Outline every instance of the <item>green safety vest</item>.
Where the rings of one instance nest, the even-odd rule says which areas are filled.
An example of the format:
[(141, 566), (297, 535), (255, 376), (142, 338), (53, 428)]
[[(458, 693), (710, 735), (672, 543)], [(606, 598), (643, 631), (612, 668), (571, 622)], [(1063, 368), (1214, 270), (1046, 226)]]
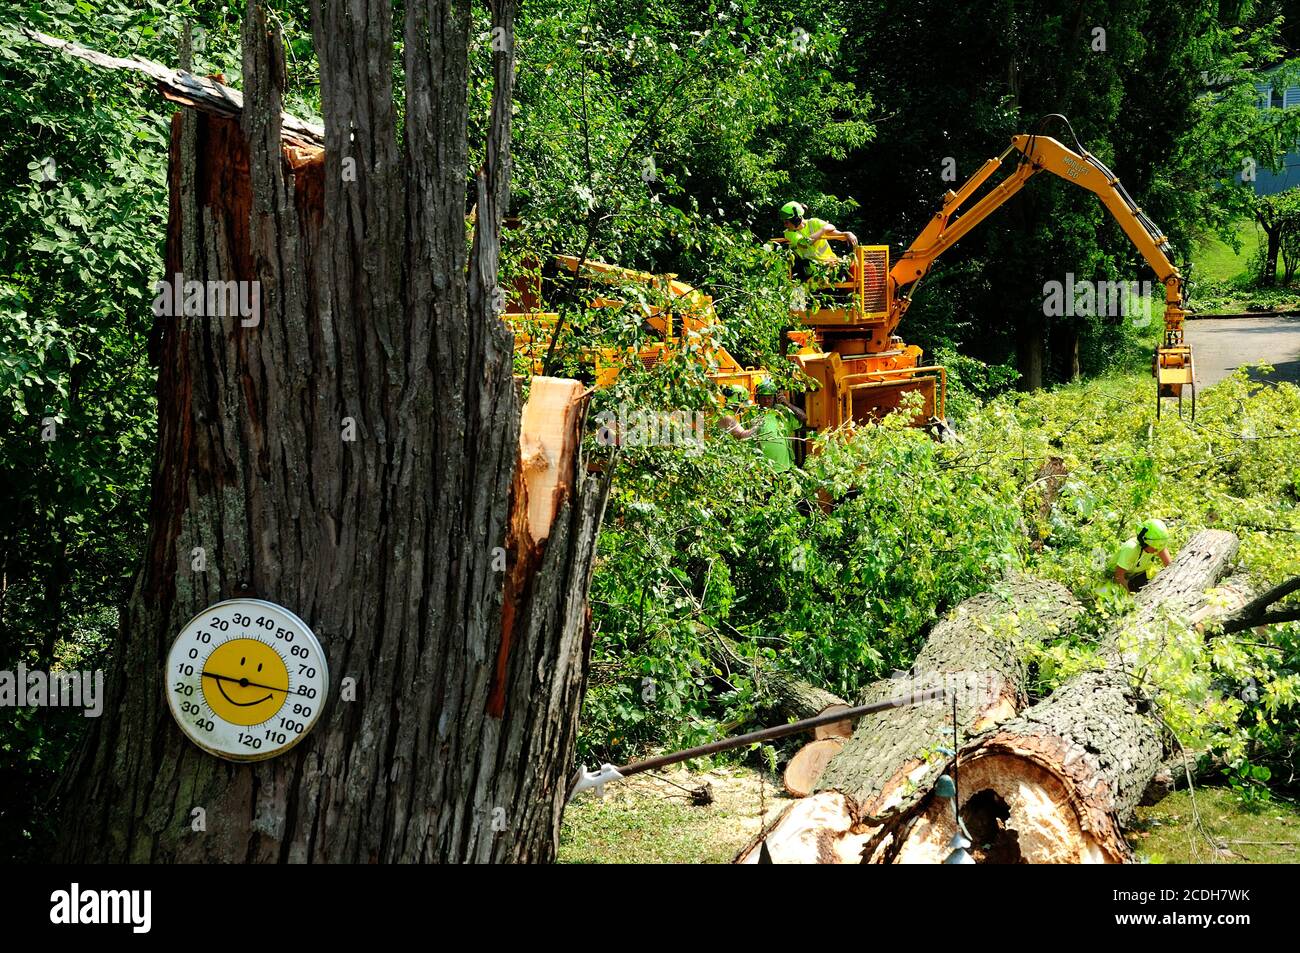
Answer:
[(783, 472), (792, 468), (794, 463), (790, 439), (797, 431), (800, 425), (797, 419), (788, 411), (780, 407), (774, 407), (765, 411), (755, 434), (762, 452), (776, 472)]
[(1132, 537), (1120, 546), (1107, 562), (1107, 575), (1113, 575), (1115, 568), (1123, 568), (1128, 575), (1145, 572), (1149, 579), (1163, 568), (1163, 563), (1159, 556), (1159, 550), (1153, 553), (1146, 553), (1139, 544), (1136, 537)]
[(784, 235), (794, 253), (806, 259), (827, 263), (838, 263), (838, 258), (825, 238), (813, 242), (810, 236), (828, 225), (824, 220), (814, 218), (805, 220), (797, 230), (785, 230)]

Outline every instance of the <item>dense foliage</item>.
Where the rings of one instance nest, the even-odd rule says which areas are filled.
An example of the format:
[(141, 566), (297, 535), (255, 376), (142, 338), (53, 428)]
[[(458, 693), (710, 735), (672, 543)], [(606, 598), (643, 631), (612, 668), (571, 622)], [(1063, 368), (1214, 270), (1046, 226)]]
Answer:
[[(929, 623), (943, 610), (1017, 569), (1064, 582), (1090, 607), (1090, 624), (1081, 635), (1046, 650), (1038, 660), (1042, 693), (1089, 661), (1089, 639), (1128, 605), (1108, 600), (1098, 591), (1106, 558), (1148, 514), (1164, 517), (1174, 531), (1174, 551), (1198, 527), (1226, 527), (1242, 536), (1242, 566), (1259, 590), (1300, 570), (1295, 533), (1300, 527), (1300, 473), (1291, 462), (1300, 439), (1300, 388), (1260, 385), (1241, 372), (1203, 397), (1195, 426), (1170, 416), (1153, 426), (1150, 378), (1134, 375), (995, 400), (968, 417), (958, 442), (941, 444), (894, 424), (817, 440), (818, 452), (798, 475), (773, 475), (753, 447), (719, 433), (683, 446), (625, 449), (591, 594), (598, 633), (583, 739), (598, 757), (620, 762), (652, 745), (689, 745), (763, 708), (762, 673), (778, 667), (851, 698), (863, 684), (909, 665)], [(1148, 677), (1168, 719), (1188, 747), (1213, 749), (1233, 764), (1254, 763), (1293, 785), (1300, 695), (1300, 624), (1288, 624), (1262, 642), (1252, 632), (1206, 640), (1178, 630)], [(1046, 500), (1038, 468), (1055, 456), (1069, 473), (1057, 497)], [(738, 666), (724, 649), (723, 639), (737, 644), (749, 663)]]
[[(1126, 240), (1091, 196), (1058, 182), (1037, 182), (941, 265), (918, 294), (903, 332), (950, 368), (950, 405), (963, 441), (943, 445), (895, 424), (824, 439), (798, 473), (772, 477), (751, 445), (721, 436), (694, 340), (680, 360), (627, 374), (592, 407), (698, 412), (706, 438), (622, 449), (592, 597), (597, 630), (583, 751), (610, 760), (702, 739), (752, 718), (765, 705), (763, 673), (783, 668), (843, 693), (908, 662), (936, 614), (1011, 568), (1057, 577), (1087, 596), (1099, 555), (1150, 510), (1172, 518), (1179, 534), (1199, 525), (1232, 525), (1245, 533), (1244, 559), (1260, 583), (1296, 570), (1292, 535), (1262, 527), (1296, 527), (1294, 388), (1256, 392), (1242, 379), (1206, 398), (1197, 428), (1168, 421), (1149, 434), (1149, 381), (1129, 379), (1020, 397), (1004, 393), (1014, 383), (1053, 383), (1073, 374), (1139, 367), (1155, 331), (1101, 318), (1048, 323), (1041, 304), (1045, 279), (1146, 277)], [(518, 21), (513, 226), (506, 239), (506, 275), (524, 275), (558, 251), (680, 276), (714, 298), (717, 342), (797, 388), (782, 348), (790, 289), (784, 256), (763, 241), (780, 231), (775, 209), (790, 198), (898, 253), (932, 214), (942, 194), (1047, 112), (1067, 113), (1083, 143), (1112, 166), (1181, 247), (1252, 212), (1242, 161), (1273, 168), (1294, 138), (1300, 111), (1255, 109), (1260, 69), (1282, 84), (1300, 20), (1287, 3), (1085, 2), (1071, 19), (1040, 0), (958, 5), (930, 0), (856, 2), (523, 0)], [(162, 274), (169, 108), (146, 83), (34, 47), (14, 30), (20, 23), (115, 54), (176, 64), (185, 22), (192, 24), (193, 68), (240, 86), (239, 29), (245, 3), (26, 0), (0, 13), (0, 397), (0, 669), (100, 667), (143, 542), (154, 427), (151, 286)], [(1157, 673), (1167, 707), (1183, 733), (1258, 768), (1295, 764), (1295, 626), (1258, 648), (1246, 637), (1183, 645)], [(41, 807), (85, 722), (77, 712), (0, 711), (0, 855), (31, 856), (49, 829)], [(634, 343), (641, 329), (631, 310), (594, 309), (560, 283), (545, 304), (565, 319), (554, 369), (582, 374), (584, 346)], [(307, 2), (270, 3), (288, 46), (286, 110), (317, 119), (319, 95)], [(1068, 491), (1040, 518), (1032, 474), (1049, 453), (1067, 461)], [(487, 117), (491, 38), (478, 8), (471, 121)], [(1041, 658), (1043, 689), (1088, 657), (1065, 644)], [(650, 292), (622, 289), (633, 305)]]

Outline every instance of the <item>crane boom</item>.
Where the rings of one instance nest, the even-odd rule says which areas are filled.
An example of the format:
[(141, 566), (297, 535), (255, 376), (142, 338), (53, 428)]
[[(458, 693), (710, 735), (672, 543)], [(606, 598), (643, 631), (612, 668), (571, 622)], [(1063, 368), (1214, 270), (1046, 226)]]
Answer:
[[(893, 294), (894, 326), (906, 311), (912, 286), (925, 276), (937, 258), (1023, 188), (1028, 179), (1046, 170), (1097, 195), (1157, 276), (1165, 291), (1165, 347), (1182, 346), (1186, 299), (1183, 277), (1171, 260), (1172, 251), (1164, 234), (1126, 192), (1117, 177), (1096, 157), (1081, 149), (1078, 153), (1051, 137), (1033, 134), (1014, 136), (1010, 145), (999, 157), (988, 159), (975, 174), (956, 191), (947, 192), (941, 208), (889, 271)], [(1001, 168), (1008, 156), (1017, 152), (1022, 156), (1014, 171), (958, 216), (973, 194)]]
[[(899, 407), (901, 395), (912, 390), (923, 395), (923, 411), (913, 419), (920, 423), (943, 417), (945, 378), (941, 366), (920, 366), (921, 348), (904, 343), (895, 333), (910, 304), (912, 292), (933, 266), (935, 260), (1019, 192), (1030, 179), (1044, 170), (1095, 194), (1154, 271), (1165, 292), (1164, 337), (1154, 356), (1153, 371), (1157, 379), (1157, 417), (1164, 397), (1182, 398), (1184, 389), (1190, 389), (1195, 415), (1195, 378), (1190, 347), (1185, 344), (1186, 288), (1166, 236), (1133, 200), (1113, 172), (1079, 143), (1065, 118), (1055, 114), (1040, 121), (1059, 120), (1073, 136), (1077, 150), (1039, 132), (1016, 135), (1002, 155), (987, 160), (958, 190), (946, 192), (941, 206), (909, 247), (890, 266), (888, 245), (859, 245), (853, 248), (849, 280), (823, 284), (816, 289), (831, 293), (831, 300), (815, 300), (813, 306), (792, 308), (807, 330), (788, 332), (800, 349), (793, 358), (815, 383), (809, 402), (810, 419), (819, 427), (834, 427), (847, 420), (873, 420)], [(1015, 168), (1001, 180), (984, 189), (1014, 154)], [(850, 236), (840, 233), (826, 235), (829, 241), (847, 241)]]

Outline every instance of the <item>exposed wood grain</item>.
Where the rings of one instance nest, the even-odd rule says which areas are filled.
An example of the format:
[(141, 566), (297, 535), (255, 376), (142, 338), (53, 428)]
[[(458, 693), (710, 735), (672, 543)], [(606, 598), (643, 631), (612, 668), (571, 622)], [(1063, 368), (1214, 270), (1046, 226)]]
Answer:
[[(963, 776), (980, 778), (962, 785), (963, 812), (978, 797), (985, 809), (996, 803), (1009, 814), (1000, 827), (1009, 852), (1030, 862), (1127, 862), (1132, 855), (1121, 830), (1166, 757), (1161, 724), (1140, 676), (1178, 627), (1239, 605), (1244, 595), (1239, 581), (1233, 581), (1222, 600), (1211, 589), (1233, 564), (1239, 542), (1231, 533), (1205, 529), (1189, 539), (1172, 564), (1136, 595), (1137, 609), (1114, 626), (1103, 641), (1100, 670), (1082, 672), (1059, 687), (1052, 695), (965, 746), (960, 753)], [(953, 831), (950, 808), (933, 798), (917, 817), (900, 823), (889, 855), (912, 861), (941, 858)]]
[(844, 742), (843, 738), (822, 738), (806, 743), (790, 760), (783, 773), (783, 783), (787, 793), (796, 798), (803, 798), (812, 792), (830, 760), (842, 749)]

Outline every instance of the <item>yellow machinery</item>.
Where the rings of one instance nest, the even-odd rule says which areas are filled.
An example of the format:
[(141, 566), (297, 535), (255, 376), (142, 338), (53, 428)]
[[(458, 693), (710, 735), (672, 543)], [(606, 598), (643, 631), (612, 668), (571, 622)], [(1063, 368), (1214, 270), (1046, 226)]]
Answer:
[[(857, 246), (853, 251), (849, 281), (808, 286), (815, 299), (829, 295), (830, 300), (794, 312), (808, 330), (788, 333), (799, 349), (791, 357), (819, 386), (805, 397), (810, 426), (821, 430), (850, 420), (874, 420), (897, 408), (903, 393), (921, 393), (923, 406), (915, 422), (923, 424), (944, 418), (945, 376), (942, 367), (921, 365), (922, 350), (894, 335), (919, 281), (927, 274), (936, 259), (1020, 190), (1033, 175), (1046, 170), (1096, 194), (1156, 273), (1165, 291), (1164, 337), (1152, 363), (1157, 382), (1157, 417), (1164, 397), (1178, 398), (1181, 414), (1183, 388), (1191, 389), (1193, 419), (1195, 412), (1195, 385), (1191, 348), (1184, 344), (1185, 293), (1182, 276), (1169, 258), (1173, 254), (1164, 235), (1133, 201), (1114, 174), (1075, 140), (1078, 152), (1047, 136), (1018, 134), (1000, 156), (990, 159), (956, 191), (947, 191), (941, 209), (891, 267), (888, 246)], [(1019, 154), (1015, 170), (963, 211), (963, 208), (1014, 152)], [(833, 233), (825, 236), (830, 241), (846, 241), (846, 235)]]
[[(794, 312), (805, 328), (787, 333), (797, 348), (791, 358), (814, 383), (804, 397), (809, 428), (822, 431), (850, 421), (869, 422), (898, 409), (905, 394), (919, 393), (922, 401), (913, 423), (930, 426), (945, 418), (946, 376), (944, 367), (923, 364), (921, 347), (904, 343), (896, 332), (918, 284), (941, 255), (1020, 190), (1029, 179), (1045, 170), (1096, 194), (1153, 269), (1165, 291), (1164, 336), (1152, 363), (1157, 382), (1157, 417), (1161, 410), (1161, 398), (1177, 398), (1181, 414), (1183, 389), (1190, 390), (1192, 418), (1195, 414), (1195, 384), (1191, 349), (1184, 343), (1185, 287), (1165, 236), (1133, 201), (1113, 173), (1074, 139), (1077, 151), (1041, 134), (1016, 135), (1002, 155), (988, 160), (958, 190), (945, 193), (942, 206), (914, 241), (891, 265), (888, 245), (858, 245), (851, 250), (849, 280), (836, 283), (811, 282), (804, 287), (814, 300)], [(651, 365), (684, 348), (693, 338), (711, 377), (720, 385), (741, 384), (752, 396), (765, 371), (743, 367), (715, 341), (718, 320), (710, 297), (669, 275), (655, 275), (569, 256), (556, 256), (555, 263), (565, 282), (582, 266), (581, 282), (590, 307), (628, 309), (640, 314), (647, 339), (634, 348), (589, 348), (584, 351), (597, 387), (609, 386), (630, 358)], [(534, 276), (517, 283), (515, 299), (505, 317), (515, 334), (517, 349), (530, 357), (535, 372), (541, 371), (558, 315), (543, 310), (541, 278)], [(636, 284), (647, 288), (654, 303), (631, 304), (617, 296)], [(974, 197), (1014, 153), (1018, 156), (1014, 170), (972, 202)], [(830, 233), (827, 240), (845, 243), (847, 235)]]
[[(641, 317), (642, 327), (649, 338), (634, 348), (597, 347), (584, 349), (583, 358), (592, 368), (596, 388), (611, 385), (627, 361), (637, 359), (649, 367), (663, 360), (690, 344), (708, 369), (710, 378), (724, 388), (737, 383), (752, 396), (757, 383), (768, 374), (758, 369), (744, 367), (716, 342), (717, 317), (711, 297), (676, 279), (676, 275), (656, 275), (589, 260), (581, 262), (581, 279), (589, 308), (630, 309)], [(559, 315), (542, 311), (541, 278), (533, 276), (516, 283), (517, 297), (504, 317), (515, 334), (515, 349), (530, 358), (534, 373), (540, 373)], [(643, 285), (650, 293), (647, 301), (633, 305), (617, 296), (617, 289)], [(579, 269), (580, 261), (575, 256), (556, 256), (554, 261), (566, 281)], [(603, 294), (600, 286), (610, 289), (611, 295)]]

